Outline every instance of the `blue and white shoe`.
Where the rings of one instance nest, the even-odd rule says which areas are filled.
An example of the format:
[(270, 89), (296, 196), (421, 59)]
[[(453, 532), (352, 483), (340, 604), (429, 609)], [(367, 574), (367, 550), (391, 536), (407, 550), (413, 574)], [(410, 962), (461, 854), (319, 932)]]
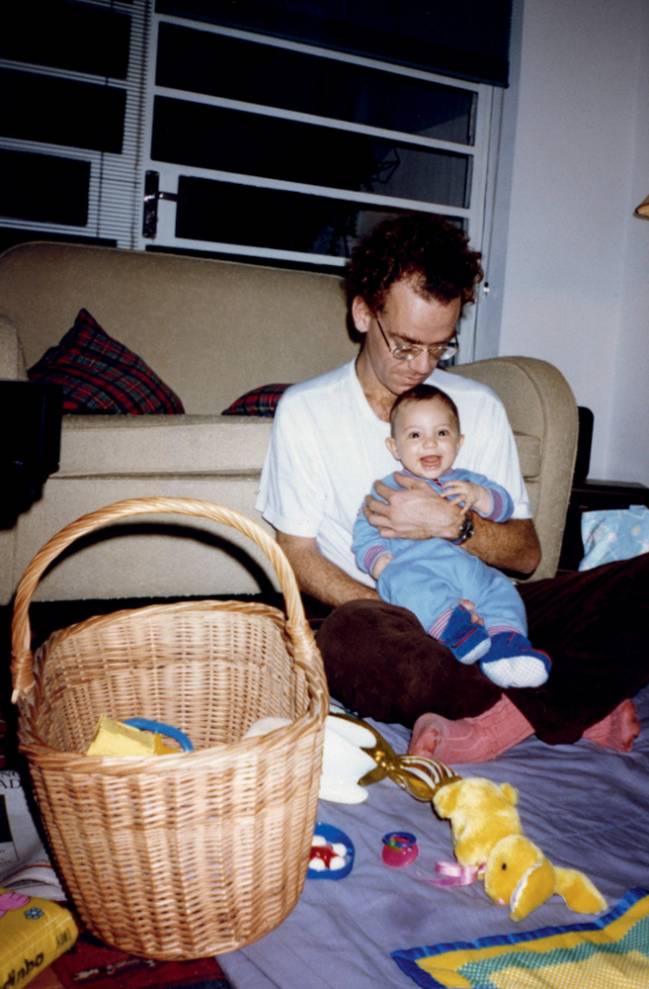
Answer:
[(480, 668), (487, 677), (502, 688), (522, 688), (539, 686), (547, 681), (552, 664), (550, 658), (545, 652), (535, 649), (524, 635), (516, 632), (501, 632), (494, 635), (491, 640), (491, 648), (480, 662)]
[(489, 652), (491, 645), (491, 641), (484, 625), (472, 621), (470, 612), (462, 605), (458, 605), (451, 613), (447, 624), (439, 639), (445, 645), (449, 648), (459, 662), (468, 665), (475, 663)]

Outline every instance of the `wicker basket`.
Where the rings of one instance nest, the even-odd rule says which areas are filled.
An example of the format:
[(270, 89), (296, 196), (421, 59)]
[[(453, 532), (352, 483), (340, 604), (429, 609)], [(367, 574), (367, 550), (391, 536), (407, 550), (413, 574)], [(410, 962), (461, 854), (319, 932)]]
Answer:
[[(328, 694), (321, 659), (306, 619), (293, 573), (281, 549), (258, 525), (227, 509), (195, 499), (150, 498), (122, 501), (82, 517), (54, 536), (27, 567), (16, 593), (12, 630), (14, 698), (20, 708), (20, 745), (28, 760), (37, 800), (62, 879), (84, 923), (102, 940), (134, 954), (163, 959), (197, 958), (234, 950), (262, 937), (279, 924), (295, 906), (304, 884), (316, 811)], [(57, 632), (32, 656), (28, 608), (42, 572), (69, 544), (102, 525), (145, 513), (174, 513), (202, 517), (239, 529), (267, 554), (277, 573), (287, 613), (258, 604), (206, 601), (145, 607), (93, 618)], [(139, 715), (175, 725), (189, 735), (197, 751), (159, 757), (102, 758), (83, 755), (102, 712), (116, 719)], [(242, 733), (257, 719), (272, 715), (291, 719), (291, 724), (267, 735), (241, 740)]]

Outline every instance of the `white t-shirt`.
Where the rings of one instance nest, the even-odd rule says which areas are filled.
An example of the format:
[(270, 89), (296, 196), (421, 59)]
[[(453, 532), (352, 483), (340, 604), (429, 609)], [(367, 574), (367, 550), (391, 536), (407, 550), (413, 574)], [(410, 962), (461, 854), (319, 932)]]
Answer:
[[(385, 445), (390, 425), (377, 417), (364, 395), (352, 361), (330, 372), (288, 388), (278, 405), (256, 505), (268, 523), (286, 534), (315, 539), (323, 555), (361, 583), (372, 585), (373, 581), (356, 567), (351, 548), (353, 526), (360, 505), (376, 480), (400, 468)], [(465, 439), (454, 465), (484, 474), (505, 487), (514, 501), (514, 518), (531, 517), (527, 492), (522, 478), (515, 441), (501, 401), (490, 388), (474, 381), (438, 369), (427, 379), (448, 393), (456, 402)]]

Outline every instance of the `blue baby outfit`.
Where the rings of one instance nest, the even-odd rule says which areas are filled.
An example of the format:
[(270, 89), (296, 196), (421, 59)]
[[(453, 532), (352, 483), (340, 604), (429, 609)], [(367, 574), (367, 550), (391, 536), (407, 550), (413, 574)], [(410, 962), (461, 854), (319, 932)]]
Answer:
[[(390, 552), (393, 558), (383, 570), (377, 583), (377, 591), (384, 601), (407, 608), (415, 614), (426, 631), (436, 637), (436, 624), (444, 621), (463, 598), (471, 600), (490, 634), (507, 629), (527, 635), (527, 625), (524, 605), (515, 587), (507, 577), (461, 547), (441, 538), (414, 540), (382, 537), (374, 526), (369, 523), (361, 509), (355, 523), (353, 534), (353, 551), (359, 568), (369, 573), (375, 560), (384, 552)], [(484, 476), (462, 469), (452, 469), (436, 480), (424, 479), (437, 493), (441, 493), (442, 485), (453, 480), (469, 481), (488, 489), (492, 496), (492, 511), (484, 517), (496, 522), (505, 522), (511, 517), (512, 499), (504, 488)], [(400, 488), (391, 473), (381, 482), (395, 490)]]

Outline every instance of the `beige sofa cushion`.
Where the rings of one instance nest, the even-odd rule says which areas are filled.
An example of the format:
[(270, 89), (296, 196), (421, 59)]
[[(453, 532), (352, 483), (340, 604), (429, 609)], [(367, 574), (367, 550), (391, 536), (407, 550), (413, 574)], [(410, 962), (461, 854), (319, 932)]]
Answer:
[(521, 466), (521, 471), (527, 482), (532, 480), (538, 478), (541, 470), (541, 444), (538, 437), (517, 433), (516, 440)]
[(62, 434), (61, 463), (57, 478), (168, 475), (176, 478), (186, 475), (204, 475), (258, 472), (263, 461), (273, 421), (239, 417), (186, 416), (77, 416), (68, 418)]

